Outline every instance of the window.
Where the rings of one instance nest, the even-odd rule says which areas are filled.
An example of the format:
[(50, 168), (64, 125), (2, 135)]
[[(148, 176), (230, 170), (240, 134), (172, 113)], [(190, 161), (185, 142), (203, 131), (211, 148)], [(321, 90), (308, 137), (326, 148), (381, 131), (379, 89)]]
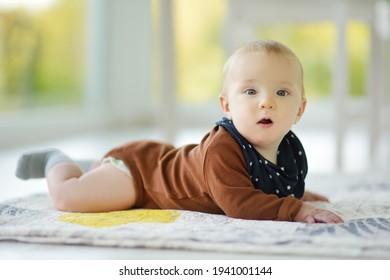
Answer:
[[(271, 38), (283, 42), (292, 48), (300, 59), (304, 69), (306, 93), (310, 97), (329, 97), (332, 91), (332, 73), (334, 70), (334, 64), (336, 48), (337, 30), (334, 23), (325, 21), (326, 22), (320, 22), (281, 24), (264, 25), (259, 30), (258, 36), (262, 38)], [(349, 81), (349, 94), (355, 97), (359, 97), (363, 96), (366, 90), (366, 82), (370, 43), (370, 34), (368, 25), (366, 23), (357, 21), (349, 21), (346, 28)]]
[[(0, 146), (11, 146), (47, 140), (115, 125), (135, 124), (153, 122), (153, 109), (150, 100), (150, 20), (150, 2), (142, 0), (127, 1), (83, 0), (1, 0), (0, 5), (0, 128), (2, 132), (0, 139)], [(5, 70), (7, 66), (14, 71)]]
[(222, 37), (223, 33), (224, 22), (227, 10), (227, 2), (223, 0), (188, 0), (184, 1), (176, 0), (174, 2), (175, 38), (177, 74), (177, 98), (179, 102), (186, 103), (197, 103), (208, 102), (214, 99), (220, 91), (222, 74), (222, 69), (225, 59), (225, 55)]
[(85, 15), (87, 0), (40, 0), (21, 1), (7, 0), (0, 5), (0, 73), (0, 112), (14, 111), (19, 110), (52, 106), (77, 105), (82, 103), (83, 99), (85, 72)]
[[(174, 1), (175, 38), (177, 82), (176, 86), (177, 92), (177, 98), (180, 103), (204, 103), (215, 99), (220, 90), (222, 67), (228, 55), (224, 48), (224, 34), (229, 37), (229, 30), (225, 30), (228, 20), (228, 9), (229, 1), (223, 0), (208, 1), (204, 0), (190, 0), (182, 1)], [(305, 73), (305, 84), (308, 97), (313, 98), (329, 98), (333, 92), (332, 83), (336, 53), (337, 28), (334, 22), (328, 21), (296, 21), (279, 23), (277, 18), (275, 22), (259, 23), (255, 26), (249, 26), (255, 30), (254, 38), (265, 38), (278, 40), (290, 46), (299, 57), (303, 65)], [(349, 95), (356, 97), (364, 96), (366, 89), (366, 81), (371, 37), (369, 25), (362, 21), (348, 21), (347, 30), (347, 45), (349, 80)], [(247, 30), (242, 30), (243, 34)]]

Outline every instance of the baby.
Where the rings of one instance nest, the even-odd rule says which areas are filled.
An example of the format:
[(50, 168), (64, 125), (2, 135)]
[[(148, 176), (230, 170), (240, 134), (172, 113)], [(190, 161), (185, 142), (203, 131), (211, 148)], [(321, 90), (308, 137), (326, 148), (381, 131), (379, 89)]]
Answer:
[(79, 165), (59, 150), (50, 150), (22, 155), (18, 162), (16, 175), (23, 179), (46, 177), (50, 194), (56, 208), (63, 211), (76, 212), (90, 212), (113, 211), (135, 208), (168, 209), (179, 209), (226, 215), (230, 217), (246, 219), (289, 221), (312, 223), (340, 223), (344, 221), (337, 215), (327, 210), (318, 209), (306, 200), (327, 200), (325, 197), (305, 191), (305, 179), (307, 172), (307, 163), (304, 149), (298, 138), (291, 130), (292, 126), (298, 122), (305, 111), (306, 101), (304, 92), (302, 67), (296, 55), (286, 46), (274, 41), (254, 41), (240, 47), (227, 61), (224, 68), (224, 82), (219, 101), (225, 117), (205, 135), (200, 144), (194, 144), (176, 148), (170, 144), (152, 141), (134, 141), (115, 148), (105, 155), (99, 166), (85, 173)]

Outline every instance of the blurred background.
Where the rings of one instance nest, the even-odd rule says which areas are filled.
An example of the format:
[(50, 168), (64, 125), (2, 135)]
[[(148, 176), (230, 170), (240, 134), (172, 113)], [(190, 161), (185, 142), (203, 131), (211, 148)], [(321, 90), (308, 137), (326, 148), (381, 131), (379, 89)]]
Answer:
[[(57, 146), (75, 158), (99, 158), (110, 148), (132, 139), (153, 138), (173, 142), (177, 145), (199, 142), (203, 136), (222, 116), (217, 99), (221, 87), (222, 67), (227, 57), (242, 43), (255, 39), (271, 39), (278, 40), (290, 46), (302, 62), (305, 74), (304, 78), (308, 104), (305, 116), (294, 129), (306, 148), (312, 174), (384, 174), (390, 170), (390, 113), (389, 109), (390, 89), (390, 1), (386, 0), (273, 0), (109, 0), (0, 0), (0, 179), (11, 185), (0, 191), (0, 199), (17, 193), (8, 189), (21, 184), (13, 175), (18, 155), (27, 150)], [(38, 180), (39, 187), (45, 184)]]

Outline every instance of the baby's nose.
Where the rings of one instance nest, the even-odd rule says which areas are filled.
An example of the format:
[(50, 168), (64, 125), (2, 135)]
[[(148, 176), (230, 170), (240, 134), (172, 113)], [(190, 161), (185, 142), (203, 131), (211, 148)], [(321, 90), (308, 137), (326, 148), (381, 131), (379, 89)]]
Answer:
[(259, 102), (258, 108), (259, 107), (261, 109), (272, 109), (276, 106), (275, 105), (271, 97), (267, 96), (263, 96)]

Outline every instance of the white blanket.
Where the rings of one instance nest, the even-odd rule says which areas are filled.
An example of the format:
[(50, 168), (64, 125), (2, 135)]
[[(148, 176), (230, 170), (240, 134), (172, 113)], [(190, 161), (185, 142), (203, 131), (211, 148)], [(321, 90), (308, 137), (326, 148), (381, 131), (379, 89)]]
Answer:
[(81, 244), (95, 246), (103, 246), (197, 250), (275, 255), (281, 256), (285, 255), (339, 258), (373, 258), (390, 259), (390, 181), (375, 181), (345, 184), (332, 195), (333, 203), (315, 203), (320, 206), (336, 212), (346, 220), (344, 224), (317, 224), (311, 225), (289, 222), (255, 221), (229, 218), (223, 215), (214, 215), (188, 211), (160, 210), (134, 210), (95, 214), (71, 214), (53, 210), (48, 194), (37, 194), (0, 203), (0, 240), (14, 240), (26, 242), (65, 244)]

